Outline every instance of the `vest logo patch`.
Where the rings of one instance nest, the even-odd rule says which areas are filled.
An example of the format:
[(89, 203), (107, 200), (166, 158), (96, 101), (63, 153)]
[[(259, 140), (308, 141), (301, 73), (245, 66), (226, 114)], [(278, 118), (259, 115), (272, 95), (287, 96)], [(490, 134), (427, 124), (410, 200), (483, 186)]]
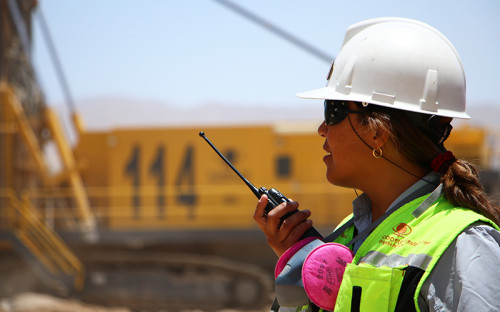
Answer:
[(408, 224), (404, 223), (400, 223), (392, 228), (393, 233), (389, 235), (383, 235), (379, 241), (380, 244), (388, 245), (394, 248), (403, 246), (408, 245), (412, 246), (427, 245), (431, 244), (431, 242), (426, 240), (418, 241), (414, 241), (408, 238), (407, 236), (412, 233), (412, 228)]
[(408, 225), (405, 223), (401, 223), (399, 224), (393, 228), (394, 234), (400, 237), (403, 237), (411, 233), (412, 232), (412, 228)]

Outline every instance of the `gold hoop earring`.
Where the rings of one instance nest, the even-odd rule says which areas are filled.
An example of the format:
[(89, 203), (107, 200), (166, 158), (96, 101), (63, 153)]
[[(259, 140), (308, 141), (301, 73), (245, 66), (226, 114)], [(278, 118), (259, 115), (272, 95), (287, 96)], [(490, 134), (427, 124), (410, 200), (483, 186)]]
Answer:
[(383, 153), (382, 149), (380, 148), (375, 148), (377, 149), (373, 149), (372, 153), (375, 158), (377, 158), (377, 159), (382, 157)]

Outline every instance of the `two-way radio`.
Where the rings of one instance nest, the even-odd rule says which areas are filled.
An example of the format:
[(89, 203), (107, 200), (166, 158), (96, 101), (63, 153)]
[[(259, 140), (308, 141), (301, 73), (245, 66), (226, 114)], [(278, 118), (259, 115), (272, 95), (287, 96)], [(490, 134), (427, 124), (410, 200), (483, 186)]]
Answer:
[[(200, 132), (199, 134), (225, 162), (240, 178), (250, 189), (256, 197), (260, 199), (261, 196), (265, 194), (269, 200), (267, 205), (265, 208), (265, 214), (269, 213), (273, 209), (279, 205), (284, 202), (289, 202), (290, 200), (277, 190), (274, 188), (269, 189), (269, 190), (264, 187), (257, 188), (242, 175), (227, 159), (214, 145), (206, 136), (204, 132)], [(305, 232), (302, 238), (311, 237), (323, 237), (313, 226), (307, 231)], [(296, 210), (288, 213), (281, 217), (281, 221), (280, 226), (284, 220), (294, 213), (299, 212)]]

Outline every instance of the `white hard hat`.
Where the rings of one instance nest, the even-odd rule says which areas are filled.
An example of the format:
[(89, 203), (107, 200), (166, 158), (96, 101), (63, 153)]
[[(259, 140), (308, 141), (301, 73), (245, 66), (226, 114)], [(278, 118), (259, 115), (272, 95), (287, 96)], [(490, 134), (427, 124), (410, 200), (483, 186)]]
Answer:
[(415, 20), (400, 18), (379, 18), (365, 21), (352, 25), (347, 29), (342, 47), (329, 74), (327, 87), (297, 94), (300, 98), (343, 100), (369, 103), (409, 111), (456, 118), (471, 118), (465, 113), (466, 99), (466, 84), (465, 75), (461, 61), (454, 47), (444, 35), (429, 25)]

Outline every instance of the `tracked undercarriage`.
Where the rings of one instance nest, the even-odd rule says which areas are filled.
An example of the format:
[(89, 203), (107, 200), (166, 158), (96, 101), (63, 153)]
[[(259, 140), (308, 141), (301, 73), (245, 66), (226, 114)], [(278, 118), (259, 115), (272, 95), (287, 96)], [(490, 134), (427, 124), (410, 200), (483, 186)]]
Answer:
[(128, 252), (118, 251), (106, 253), (93, 254), (82, 259), (86, 265), (88, 279), (85, 289), (76, 296), (86, 302), (109, 306), (126, 306), (137, 311), (179, 311), (185, 309), (199, 309), (205, 311), (216, 311), (222, 309), (254, 310), (263, 309), (271, 303), (273, 291), (273, 285), (271, 275), (256, 266), (214, 256), (161, 252)]

